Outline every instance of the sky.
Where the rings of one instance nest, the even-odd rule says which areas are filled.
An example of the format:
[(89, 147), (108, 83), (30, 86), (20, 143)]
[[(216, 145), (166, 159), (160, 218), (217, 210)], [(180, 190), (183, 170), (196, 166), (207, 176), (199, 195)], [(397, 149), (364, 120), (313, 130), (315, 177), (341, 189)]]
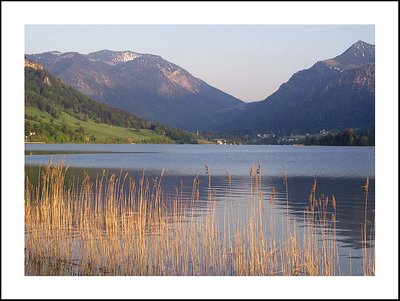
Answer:
[(29, 54), (55, 50), (63, 52), (74, 51), (85, 54), (103, 49), (116, 50), (130, 50), (135, 52), (155, 54), (185, 69), (193, 75), (213, 86), (246, 102), (263, 100), (278, 89), (281, 84), (289, 80), (290, 76), (297, 71), (311, 67), (317, 61), (335, 57), (343, 52), (359, 39), (375, 45), (374, 25), (369, 25), (25, 25), (25, 53)]

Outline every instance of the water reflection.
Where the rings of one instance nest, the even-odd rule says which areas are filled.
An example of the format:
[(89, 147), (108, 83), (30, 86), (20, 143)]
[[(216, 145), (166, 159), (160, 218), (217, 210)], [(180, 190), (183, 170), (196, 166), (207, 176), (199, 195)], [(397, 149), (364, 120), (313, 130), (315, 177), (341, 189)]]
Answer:
[[(235, 215), (246, 216), (248, 204), (252, 200), (252, 195), (264, 203), (266, 217), (269, 210), (277, 210), (282, 217), (287, 213), (300, 226), (304, 225), (305, 212), (310, 203), (309, 199), (312, 188), (316, 182), (316, 197), (327, 197), (331, 200), (333, 195), (336, 201), (335, 220), (337, 235), (337, 240), (341, 246), (355, 250), (360, 250), (362, 246), (362, 227), (364, 223), (365, 205), (365, 194), (364, 189), (365, 179), (357, 178), (331, 178), (287, 177), (287, 192), (284, 177), (271, 177), (261, 176), (256, 192), (251, 190), (254, 185), (250, 176), (231, 176), (229, 180), (227, 176), (211, 176), (210, 181), (211, 189), (222, 218), (223, 212), (227, 208), (234, 211)], [(117, 178), (130, 177), (138, 181), (144, 175), (148, 179), (150, 188), (154, 179), (161, 181), (163, 199), (172, 201), (179, 199), (189, 212), (194, 211), (197, 216), (206, 210), (209, 203), (209, 184), (207, 175), (197, 175), (199, 190), (198, 201), (193, 202), (193, 186), (196, 175), (190, 176), (169, 175), (166, 171), (160, 180), (160, 172), (145, 172), (141, 170), (136, 170), (77, 168), (68, 168), (66, 175), (66, 181), (75, 181), (78, 186), (86, 172), (92, 181), (105, 173), (109, 175), (115, 174)], [(371, 244), (371, 233), (373, 229), (374, 221), (375, 198), (374, 179), (370, 179), (367, 212), (368, 225), (367, 240)], [(39, 174), (39, 170), (37, 166), (27, 166), (25, 170), (30, 182), (36, 184)], [(274, 201), (274, 206), (270, 206), (272, 197)], [(125, 186), (130, 182), (126, 181)]]
[(284, 146), (254, 145), (221, 146), (213, 145), (110, 145), (70, 144), (66, 145), (58, 144), (27, 144), (24, 149), (33, 155), (25, 156), (25, 165), (47, 164), (51, 159), (54, 163), (64, 161), (66, 166), (94, 168), (119, 168), (140, 170), (144, 168), (148, 171), (159, 172), (162, 167), (170, 174), (192, 176), (197, 169), (200, 173), (204, 170), (204, 164), (208, 161), (212, 175), (224, 176), (226, 171), (235, 176), (244, 176), (248, 174), (252, 162), (261, 164), (264, 170), (263, 174), (271, 176), (279, 176), (286, 175), (291, 176), (342, 177), (374, 177), (374, 147), (322, 147), (314, 146), (306, 147)]
[[(278, 238), (285, 236), (286, 226), (288, 219), (292, 228), (295, 222), (299, 237), (311, 224), (318, 230), (331, 227), (335, 228), (341, 272), (337, 274), (352, 275), (362, 275), (362, 226), (365, 221), (365, 192), (363, 186), (368, 175), (370, 179), (367, 212), (367, 247), (373, 245), (375, 197), (374, 164), (374, 147), (311, 147), (271, 146), (235, 146), (221, 147), (213, 145), (75, 145), (33, 145), (26, 145), (25, 170), (30, 182), (36, 183), (39, 175), (38, 164), (47, 165), (50, 159), (55, 163), (63, 161), (65, 166), (70, 166), (66, 173), (66, 181), (73, 182), (79, 187), (85, 172), (93, 182), (105, 173), (110, 177), (113, 173), (118, 180), (127, 176), (126, 187), (131, 176), (136, 182), (143, 178), (143, 171), (151, 193), (155, 179), (158, 184), (161, 180), (163, 207), (167, 216), (174, 211), (172, 207), (177, 200), (187, 216), (192, 216), (200, 220), (210, 212), (216, 212), (215, 221), (220, 232), (234, 233), (235, 229), (229, 229), (230, 225), (229, 221), (240, 221), (246, 228), (249, 214), (256, 207), (267, 231), (274, 231), (274, 236)], [(321, 224), (316, 211), (311, 215), (305, 211), (310, 207), (310, 194), (315, 184), (315, 197), (324, 200), (328, 197), (328, 205), (325, 211), (329, 216), (327, 224)], [(263, 171), (254, 168), (250, 170), (251, 165), (258, 162), (262, 165)], [(205, 162), (209, 164), (211, 178), (205, 171)], [(272, 230), (267, 226), (273, 221), (277, 226)], [(161, 179), (162, 167), (166, 168)], [(336, 202), (333, 210), (333, 195)], [(282, 175), (288, 175), (286, 182)], [(184, 217), (180, 222), (185, 223)]]

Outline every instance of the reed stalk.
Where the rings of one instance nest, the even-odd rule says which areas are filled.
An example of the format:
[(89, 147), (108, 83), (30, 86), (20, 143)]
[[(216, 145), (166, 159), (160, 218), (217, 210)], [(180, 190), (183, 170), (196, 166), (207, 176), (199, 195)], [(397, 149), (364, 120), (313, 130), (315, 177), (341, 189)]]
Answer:
[[(34, 185), (26, 178), (25, 187), (25, 275), (233, 275), (237, 276), (258, 275), (338, 275), (340, 271), (336, 238), (336, 227), (333, 219), (336, 215), (336, 199), (316, 196), (316, 181), (313, 185), (301, 232), (296, 222), (289, 220), (288, 207), (289, 199), (287, 177), (285, 182), (286, 198), (286, 229), (282, 228), (281, 236), (277, 232), (275, 212), (276, 192), (274, 186), (267, 198), (270, 212), (266, 212), (261, 185), (262, 181), (261, 164), (255, 169), (253, 164), (250, 173), (252, 186), (246, 216), (237, 214), (231, 199), (232, 176), (227, 173), (226, 178), (229, 185), (224, 206), (219, 206), (212, 187), (210, 168), (206, 163), (207, 183), (207, 208), (204, 214), (197, 214), (196, 207), (202, 200), (200, 189), (200, 177), (196, 175), (192, 183), (192, 192), (188, 201), (183, 194), (183, 182), (173, 196), (166, 197), (162, 188), (163, 171), (158, 178), (148, 179), (144, 172), (138, 180), (123, 173), (109, 175), (105, 170), (92, 181), (86, 172), (81, 181), (74, 180), (67, 182), (65, 178), (66, 169), (61, 165), (49, 164), (40, 174), (39, 182)], [(365, 242), (363, 251), (364, 275), (374, 274), (373, 252), (368, 253)], [(366, 239), (366, 220), (363, 231), (363, 239)], [(222, 225), (218, 216), (223, 216)], [(367, 192), (365, 204), (367, 208)]]

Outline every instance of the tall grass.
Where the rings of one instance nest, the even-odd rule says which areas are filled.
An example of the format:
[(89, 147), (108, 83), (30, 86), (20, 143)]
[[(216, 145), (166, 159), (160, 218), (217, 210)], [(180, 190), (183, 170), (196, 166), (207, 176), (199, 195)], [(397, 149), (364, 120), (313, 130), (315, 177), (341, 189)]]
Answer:
[[(290, 220), (287, 212), (285, 226), (278, 235), (275, 211), (265, 212), (262, 189), (261, 165), (256, 169), (252, 165), (250, 175), (252, 184), (247, 215), (243, 217), (227, 207), (231, 203), (225, 202), (222, 224), (218, 216), (215, 192), (212, 188), (211, 170), (206, 164), (208, 208), (204, 214), (198, 215), (194, 207), (201, 200), (199, 175), (194, 176), (190, 201), (183, 197), (181, 184), (174, 196), (165, 196), (162, 187), (162, 175), (152, 179), (147, 178), (144, 173), (137, 179), (121, 173), (109, 175), (105, 172), (92, 181), (86, 173), (81, 183), (65, 180), (66, 169), (59, 165), (54, 166), (50, 164), (41, 172), (38, 184), (33, 185), (26, 178), (25, 199), (25, 275), (245, 275), (340, 275), (335, 223), (336, 201), (334, 197), (317, 197), (315, 183), (311, 192), (308, 207), (304, 214), (304, 228), (300, 232), (295, 222)], [(365, 252), (365, 275), (374, 274), (373, 254)], [(232, 176), (227, 173), (227, 200), (231, 194)], [(272, 209), (276, 199), (274, 187), (269, 198)], [(288, 190), (288, 181), (285, 177), (286, 195)]]
[[(367, 231), (368, 225), (372, 222), (367, 218), (368, 206), (369, 183), (369, 178), (367, 178), (365, 185), (361, 188), (364, 188), (365, 196), (364, 220), (364, 224), (362, 226), (362, 239), (363, 263), (362, 261), (363, 269), (363, 275), (375, 275), (375, 259), (374, 248), (367, 248)], [(371, 231), (370, 236), (374, 242), (374, 237), (375, 233), (374, 231), (374, 227), (371, 227)]]

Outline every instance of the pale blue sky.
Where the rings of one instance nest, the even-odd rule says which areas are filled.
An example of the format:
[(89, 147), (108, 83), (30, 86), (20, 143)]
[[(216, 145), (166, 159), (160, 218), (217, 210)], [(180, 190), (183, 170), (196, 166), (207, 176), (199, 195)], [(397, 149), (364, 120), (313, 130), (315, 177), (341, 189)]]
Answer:
[(311, 67), (316, 61), (331, 58), (342, 53), (359, 39), (375, 45), (374, 25), (369, 25), (25, 25), (25, 52), (29, 54), (55, 50), (63, 52), (74, 51), (86, 54), (95, 51), (104, 49), (115, 50), (129, 50), (141, 53), (148, 53), (160, 55), (165, 59), (182, 67), (195, 76), (220, 89), (244, 101), (257, 101), (265, 98), (277, 90), (282, 83), (287, 81), (294, 72)]

